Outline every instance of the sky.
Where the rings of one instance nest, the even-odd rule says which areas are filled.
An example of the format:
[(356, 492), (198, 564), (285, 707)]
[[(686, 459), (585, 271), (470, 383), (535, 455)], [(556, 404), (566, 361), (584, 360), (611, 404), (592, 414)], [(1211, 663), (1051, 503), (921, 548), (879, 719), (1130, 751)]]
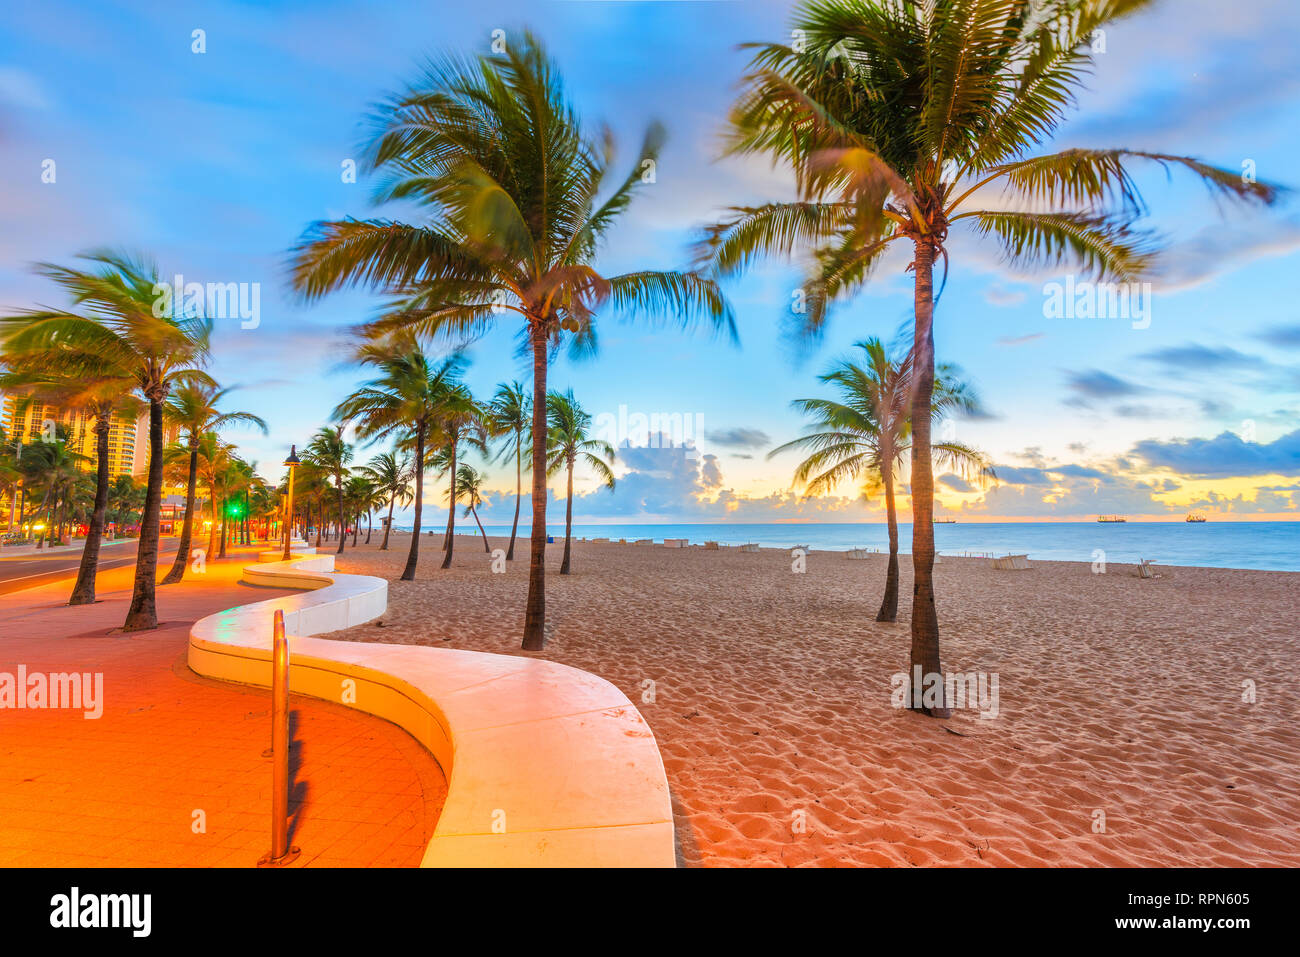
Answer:
[[(654, 179), (599, 253), (601, 271), (684, 267), (692, 237), (727, 207), (793, 198), (790, 177), (761, 160), (719, 159), (725, 116), (748, 60), (740, 43), (789, 38), (789, 1), (623, 2), (337, 3), (48, 3), (11, 6), (0, 42), (0, 309), (62, 304), (59, 292), (30, 271), (36, 260), (70, 264), (78, 253), (106, 246), (149, 254), (165, 277), (246, 285), (261, 297), (257, 324), (217, 319), (210, 373), (233, 390), (227, 404), (265, 417), (270, 433), (231, 429), (226, 435), (272, 481), (291, 442), (303, 446), (363, 375), (346, 363), (348, 328), (375, 315), (379, 297), (355, 291), (304, 305), (288, 290), (287, 252), (314, 220), (378, 215), (365, 175), (349, 183), (345, 167), (361, 153), (369, 107), (416, 76), (422, 58), (444, 51), (479, 52), (530, 27), (549, 48), (586, 123), (610, 125), (621, 148), (615, 168), (629, 169), (647, 124), (662, 120), (670, 134)], [(1147, 168), (1137, 177), (1167, 249), (1138, 319), (1055, 314), (1051, 297), (1073, 279), (1060, 267), (1030, 274), (1007, 268), (994, 247), (954, 229), (947, 283), (936, 309), (936, 352), (979, 391), (983, 412), (943, 424), (940, 433), (985, 451), (999, 479), (983, 488), (940, 474), (938, 512), (965, 521), (1089, 521), (1102, 512), (1171, 521), (1197, 510), (1220, 520), (1295, 520), (1300, 503), (1300, 207), (1294, 199), (1262, 212), (1218, 204), (1190, 177)], [(791, 400), (828, 394), (816, 376), (869, 335), (892, 341), (910, 318), (911, 286), (905, 254), (886, 260), (868, 287), (836, 307), (825, 340), (813, 350), (794, 350), (783, 332), (802, 273), (799, 263), (768, 262), (727, 283), (740, 340), (601, 317), (599, 355), (577, 363), (562, 355), (550, 370), (552, 387), (572, 390), (617, 448), (614, 492), (580, 472), (574, 510), (579, 522), (881, 521), (884, 504), (849, 482), (827, 495), (806, 499), (790, 486), (796, 456), (767, 454), (805, 427)], [(1269, 181), (1300, 188), (1300, 71), (1293, 60), (1300, 6), (1286, 0), (1227, 5), (1215, 0), (1168, 0), (1111, 27), (1075, 111), (1046, 150), (1087, 145), (1186, 154)], [(508, 321), (471, 346), (467, 383), (483, 399), (503, 380), (531, 381)], [(507, 523), (514, 510), (514, 466), (489, 462), (484, 522)], [(649, 437), (651, 423), (690, 445), (667, 447)], [(383, 449), (358, 448), (358, 463)]]

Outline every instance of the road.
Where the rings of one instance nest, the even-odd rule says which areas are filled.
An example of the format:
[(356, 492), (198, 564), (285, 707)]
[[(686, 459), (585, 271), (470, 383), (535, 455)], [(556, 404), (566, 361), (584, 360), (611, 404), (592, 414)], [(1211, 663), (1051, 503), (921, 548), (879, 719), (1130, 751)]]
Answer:
[[(81, 550), (67, 553), (56, 550), (56, 554), (45, 556), (26, 556), (10, 559), (0, 559), (0, 595), (66, 579), (74, 580), (80, 564)], [(100, 549), (99, 569), (104, 569), (133, 565), (136, 558), (136, 543), (130, 543)], [(178, 538), (166, 537), (160, 543), (160, 570), (168, 567), (177, 548)]]

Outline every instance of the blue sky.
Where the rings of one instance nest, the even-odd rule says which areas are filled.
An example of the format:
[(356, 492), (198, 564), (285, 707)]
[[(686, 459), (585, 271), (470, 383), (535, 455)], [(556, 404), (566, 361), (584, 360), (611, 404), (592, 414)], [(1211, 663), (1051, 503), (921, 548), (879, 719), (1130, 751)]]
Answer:
[[(373, 314), (374, 297), (348, 293), (305, 307), (286, 294), (285, 253), (312, 220), (371, 213), (368, 184), (342, 182), (341, 163), (357, 155), (367, 106), (414, 75), (421, 56), (441, 50), (486, 51), (494, 31), (531, 27), (549, 45), (585, 118), (611, 124), (629, 165), (647, 122), (659, 118), (671, 133), (655, 181), (601, 255), (604, 269), (681, 266), (693, 231), (724, 206), (790, 197), (789, 181), (760, 162), (716, 161), (722, 121), (747, 59), (737, 43), (788, 37), (788, 2), (484, 2), (473, 5), (410, 3), (43, 4), (14, 7), (0, 46), (0, 305), (55, 303), (58, 295), (27, 271), (32, 260), (69, 261), (79, 250), (108, 245), (148, 251), (168, 277), (261, 284), (262, 316), (256, 330), (219, 322), (212, 371), (225, 384), (240, 385), (231, 403), (265, 416), (272, 434), (228, 433), (273, 478), (287, 445), (304, 442), (358, 377), (339, 363), (345, 327)], [(1090, 518), (1101, 511), (1174, 519), (1195, 508), (1226, 518), (1295, 517), (1300, 471), (1300, 317), (1295, 292), (1300, 260), (1300, 218), (1295, 201), (1261, 214), (1216, 207), (1199, 184), (1154, 170), (1141, 176), (1153, 221), (1171, 241), (1163, 272), (1153, 280), (1151, 323), (1140, 330), (1124, 319), (1047, 318), (1043, 292), (1063, 271), (1026, 275), (1006, 270), (995, 250), (954, 232), (949, 282), (936, 312), (939, 359), (957, 362), (985, 399), (986, 416), (952, 423), (950, 433), (989, 452), (1003, 477), (995, 488), (967, 491), (953, 478), (941, 484), (942, 509), (965, 520)], [(595, 414), (679, 413), (702, 425), (697, 451), (623, 449), (613, 495), (583, 482), (577, 514), (586, 521), (877, 520), (880, 506), (847, 485), (826, 498), (802, 502), (788, 489), (793, 457), (765, 458), (802, 427), (789, 400), (820, 393), (815, 373), (865, 335), (892, 337), (908, 317), (911, 296), (905, 257), (886, 265), (862, 295), (839, 306), (824, 344), (809, 356), (794, 357), (780, 332), (800, 272), (796, 265), (770, 264), (727, 286), (738, 314), (740, 347), (708, 335), (606, 322), (599, 358), (578, 364), (561, 357), (551, 375)], [(1193, 155), (1236, 170), (1251, 161), (1259, 177), (1300, 187), (1300, 74), (1292, 62), (1300, 9), (1286, 1), (1226, 5), (1212, 0), (1168, 0), (1110, 30), (1094, 76), (1056, 145), (1126, 146)], [(527, 379), (508, 326), (473, 345), (469, 384), (484, 397), (503, 379)], [(487, 521), (509, 520), (512, 470), (492, 465)], [(42, 163), (54, 160), (55, 183), (41, 182)], [(192, 52), (193, 30), (204, 30), (205, 53)]]

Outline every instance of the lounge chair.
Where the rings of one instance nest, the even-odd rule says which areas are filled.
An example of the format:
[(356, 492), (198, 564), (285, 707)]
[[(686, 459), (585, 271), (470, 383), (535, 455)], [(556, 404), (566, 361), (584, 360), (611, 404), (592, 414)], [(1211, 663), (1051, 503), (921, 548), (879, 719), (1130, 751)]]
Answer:
[(653, 545), (654, 543), (653, 539), (639, 539), (635, 540), (633, 544), (638, 545)]
[(879, 554), (876, 549), (860, 548), (855, 548), (845, 552), (846, 559), (860, 560), (864, 560), (869, 558), (874, 555)]
[(738, 546), (738, 550), (742, 552), (759, 552), (759, 545), (756, 543), (747, 543)]
[(673, 548), (684, 548), (688, 543), (688, 539), (666, 539), (663, 541), (664, 547)]
[(1173, 574), (1167, 568), (1161, 567), (1158, 572), (1152, 560), (1144, 560), (1140, 560), (1135, 576), (1144, 579), (1173, 579)]
[(1022, 570), (1030, 568), (1027, 558), (1027, 554), (1022, 554), (1018, 555), (1009, 555), (999, 558), (992, 558), (991, 567), (998, 570)]

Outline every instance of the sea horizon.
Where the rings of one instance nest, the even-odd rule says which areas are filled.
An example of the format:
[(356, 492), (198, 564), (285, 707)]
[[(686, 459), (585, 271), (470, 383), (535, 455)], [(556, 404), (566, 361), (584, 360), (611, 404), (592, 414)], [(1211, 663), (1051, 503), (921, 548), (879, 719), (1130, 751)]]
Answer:
[[(1256, 521), (1191, 523), (1183, 522), (1138, 522), (1130, 520), (1122, 523), (1078, 522), (960, 522), (935, 524), (936, 547), (941, 556), (1027, 554), (1030, 560), (1135, 564), (1143, 559), (1166, 565), (1300, 572), (1300, 522)], [(886, 523), (770, 522), (764, 523), (574, 523), (573, 538), (644, 539), (685, 538), (692, 546), (713, 540), (725, 546), (753, 543), (766, 547), (806, 546), (813, 550), (845, 551), (856, 548), (888, 549)], [(899, 524), (900, 553), (910, 554), (911, 522)], [(510, 525), (484, 524), (490, 537), (509, 536)], [(548, 523), (548, 534), (559, 539), (564, 535), (564, 524)], [(479, 534), (476, 526), (457, 521), (458, 534)], [(529, 529), (527, 519), (520, 519), (519, 536), (526, 539)], [(394, 525), (396, 530), (410, 532), (410, 526)]]

